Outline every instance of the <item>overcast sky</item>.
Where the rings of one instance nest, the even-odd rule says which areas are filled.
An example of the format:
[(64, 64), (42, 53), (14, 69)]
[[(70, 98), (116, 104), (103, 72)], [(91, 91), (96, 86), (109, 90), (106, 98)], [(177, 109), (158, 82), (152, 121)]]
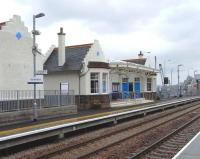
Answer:
[(193, 75), (194, 70), (198, 70), (200, 74), (200, 44), (200, 0), (55, 0), (5, 0), (1, 2), (0, 9), (0, 21), (6, 21), (11, 18), (15, 14), (20, 15), (28, 28), (30, 32), (32, 28), (32, 15), (43, 12), (47, 15), (37, 20), (37, 29), (43, 33), (37, 38), (37, 41), (44, 54), (52, 44), (57, 45), (57, 33), (60, 27), (63, 27), (66, 34), (66, 45), (88, 43), (92, 42), (96, 39), (99, 40), (106, 57), (113, 59), (124, 59), (137, 57), (140, 50), (146, 52), (152, 52), (144, 55), (147, 56), (154, 62), (154, 57), (157, 56), (158, 63), (165, 64), (165, 72), (167, 76), (170, 76), (170, 70), (173, 70), (173, 83), (177, 83), (177, 65), (182, 64), (180, 75), (182, 81), (188, 74)]

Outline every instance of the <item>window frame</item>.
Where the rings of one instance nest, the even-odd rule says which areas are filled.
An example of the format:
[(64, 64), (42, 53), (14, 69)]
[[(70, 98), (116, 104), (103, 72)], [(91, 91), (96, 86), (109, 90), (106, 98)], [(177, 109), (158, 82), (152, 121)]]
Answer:
[[(152, 91), (152, 78), (147, 78), (147, 91)], [(148, 81), (149, 80), (151, 81)]]
[[(100, 78), (100, 73), (98, 72), (91, 72), (90, 75), (90, 93), (92, 94), (96, 94), (100, 93), (100, 86), (99, 88), (100, 81), (99, 76)], [(97, 78), (94, 76), (96, 78), (92, 79), (92, 74), (96, 74), (97, 76)], [(94, 82), (94, 88), (91, 87), (93, 86), (92, 82)]]
[[(102, 93), (107, 93), (108, 91), (108, 73), (104, 73), (106, 72), (102, 73)], [(105, 74), (105, 79), (104, 77)], [(105, 84), (105, 86), (103, 85)], [(104, 89), (105, 88), (105, 91)], [(105, 83), (104, 83), (104, 82), (105, 82)]]

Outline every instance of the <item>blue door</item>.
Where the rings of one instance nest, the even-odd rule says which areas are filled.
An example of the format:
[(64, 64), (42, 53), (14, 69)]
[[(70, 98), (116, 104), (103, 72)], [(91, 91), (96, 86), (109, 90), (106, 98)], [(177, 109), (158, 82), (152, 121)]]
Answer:
[(134, 94), (135, 98), (140, 98), (140, 82), (135, 82), (134, 85), (134, 91), (135, 89)]
[(127, 99), (129, 96), (129, 83), (127, 82), (123, 82), (122, 85), (122, 97), (123, 99)]

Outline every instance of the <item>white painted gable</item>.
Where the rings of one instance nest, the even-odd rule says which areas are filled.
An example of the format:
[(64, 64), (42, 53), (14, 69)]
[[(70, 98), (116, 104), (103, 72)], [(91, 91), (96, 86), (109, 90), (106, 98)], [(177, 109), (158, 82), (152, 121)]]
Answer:
[[(22, 21), (21, 20), (20, 16), (14, 15), (13, 18), (6, 22), (5, 26), (2, 26), (0, 33), (0, 86), (0, 90), (4, 89), (5, 90), (14, 90), (18, 89), (23, 90), (32, 89), (33, 87), (32, 85), (28, 85), (27, 82), (33, 75), (33, 64), (32, 43), (32, 39), (31, 34), (32, 33), (28, 32), (28, 28), (24, 26), (24, 22)], [(37, 60), (36, 62), (37, 70), (41, 70), (43, 67), (42, 62), (43, 56), (38, 54), (37, 55)]]
[(22, 36), (22, 37), (26, 37), (30, 38), (31, 37), (31, 33), (29, 31), (28, 33), (28, 28), (25, 26), (23, 21), (21, 21), (21, 17), (17, 15), (14, 15), (13, 18), (8, 21), (5, 26), (2, 26), (2, 29), (0, 31), (7, 32), (11, 33), (16, 35), (17, 32), (20, 32)]
[(101, 48), (98, 40), (94, 40), (94, 42), (90, 49), (89, 49), (88, 53), (85, 58), (84, 61), (87, 65), (89, 61), (105, 62), (107, 62), (107, 61), (106, 59)]

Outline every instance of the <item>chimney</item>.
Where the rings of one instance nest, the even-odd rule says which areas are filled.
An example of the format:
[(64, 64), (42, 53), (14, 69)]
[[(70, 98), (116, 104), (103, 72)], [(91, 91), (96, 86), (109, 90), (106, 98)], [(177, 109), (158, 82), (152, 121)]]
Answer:
[(63, 33), (63, 29), (61, 26), (60, 31), (58, 34), (58, 66), (63, 66), (65, 62), (65, 33)]
[(143, 58), (143, 54), (141, 50), (139, 54), (138, 55), (139, 60), (140, 59)]

